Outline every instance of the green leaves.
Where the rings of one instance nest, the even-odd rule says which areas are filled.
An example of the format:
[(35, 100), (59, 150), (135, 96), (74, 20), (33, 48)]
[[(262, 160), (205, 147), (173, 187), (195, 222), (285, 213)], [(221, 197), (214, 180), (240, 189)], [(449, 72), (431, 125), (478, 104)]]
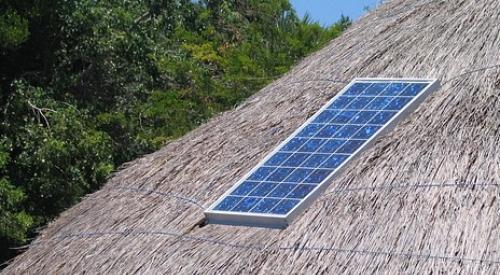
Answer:
[(4, 248), (0, 250), (0, 258), (3, 259), (15, 254), (15, 251), (9, 250), (8, 251), (7, 246), (26, 242), (29, 230), (33, 223), (33, 218), (22, 209), (22, 203), (26, 201), (26, 195), (21, 189), (11, 184), (8, 175), (8, 165), (10, 162), (10, 155), (12, 151), (12, 143), (7, 138), (3, 137), (0, 140), (0, 243), (2, 243)]
[(45, 222), (54, 217), (61, 211), (77, 202), (79, 198), (89, 192), (96, 190), (114, 167), (111, 140), (105, 132), (92, 129), (91, 118), (83, 111), (79, 111), (73, 106), (66, 103), (57, 101), (47, 96), (50, 92), (21, 83), (17, 85), (16, 93), (11, 97), (11, 104), (7, 110), (8, 116), (4, 119), (10, 123), (4, 123), (4, 129), (12, 142), (12, 150), (9, 155), (11, 159), (8, 164), (16, 168), (8, 171), (13, 184), (21, 188), (29, 198), (24, 204), (24, 208), (39, 221)]
[(28, 23), (27, 19), (20, 16), (14, 11), (8, 10), (0, 14), (0, 46), (6, 48), (11, 48), (15, 47), (24, 42), (28, 39), (29, 33), (28, 27)]
[(26, 195), (19, 189), (10, 184), (8, 180), (3, 177), (0, 181), (0, 242), (22, 243), (26, 241), (28, 230), (33, 223), (32, 217), (23, 211), (18, 211), (17, 209), (26, 199)]

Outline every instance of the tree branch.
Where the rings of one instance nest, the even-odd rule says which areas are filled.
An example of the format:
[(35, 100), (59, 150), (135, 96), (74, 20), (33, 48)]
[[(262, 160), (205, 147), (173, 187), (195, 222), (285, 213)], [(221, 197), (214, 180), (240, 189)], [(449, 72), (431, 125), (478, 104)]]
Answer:
[(44, 113), (45, 112), (49, 112), (58, 113), (54, 110), (49, 108), (41, 108), (36, 106), (29, 100), (27, 100), (28, 105), (32, 108), (32, 110), (37, 116), (38, 121), (40, 124), (40, 117), (42, 117), (47, 127), (50, 128), (50, 125), (48, 120)]

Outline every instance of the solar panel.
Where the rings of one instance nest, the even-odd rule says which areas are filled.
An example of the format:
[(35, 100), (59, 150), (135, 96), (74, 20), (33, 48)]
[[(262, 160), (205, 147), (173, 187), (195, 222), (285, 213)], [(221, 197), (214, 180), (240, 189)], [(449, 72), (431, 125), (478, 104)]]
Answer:
[(414, 79), (355, 79), (341, 91), (266, 157), (205, 211), (206, 216), (209, 223), (277, 228), (284, 228), (318, 196), (324, 191), (335, 176), (354, 158), (367, 148), (378, 137), (389, 130), (399, 121), (410, 113), (433, 91), (439, 87), (438, 80)]

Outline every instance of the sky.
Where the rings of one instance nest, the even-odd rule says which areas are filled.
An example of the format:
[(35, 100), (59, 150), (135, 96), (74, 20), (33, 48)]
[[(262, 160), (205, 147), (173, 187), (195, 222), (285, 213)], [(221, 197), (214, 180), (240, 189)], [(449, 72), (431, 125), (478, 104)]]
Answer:
[(307, 12), (313, 21), (318, 21), (321, 25), (328, 26), (338, 20), (342, 14), (348, 16), (354, 20), (356, 19), (365, 13), (364, 7), (374, 7), (381, 0), (292, 0), (290, 1), (301, 19)]

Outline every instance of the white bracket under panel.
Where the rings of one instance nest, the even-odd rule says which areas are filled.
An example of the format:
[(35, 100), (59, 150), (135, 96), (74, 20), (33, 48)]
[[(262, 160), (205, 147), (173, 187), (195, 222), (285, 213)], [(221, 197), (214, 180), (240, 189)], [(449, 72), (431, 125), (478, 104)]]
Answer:
[(352, 160), (369, 147), (379, 137), (390, 130), (400, 121), (413, 112), (428, 95), (439, 88), (439, 82), (434, 79), (359, 78), (354, 80), (342, 90), (243, 177), (205, 211), (208, 223), (276, 228), (284, 228), (316, 199)]

